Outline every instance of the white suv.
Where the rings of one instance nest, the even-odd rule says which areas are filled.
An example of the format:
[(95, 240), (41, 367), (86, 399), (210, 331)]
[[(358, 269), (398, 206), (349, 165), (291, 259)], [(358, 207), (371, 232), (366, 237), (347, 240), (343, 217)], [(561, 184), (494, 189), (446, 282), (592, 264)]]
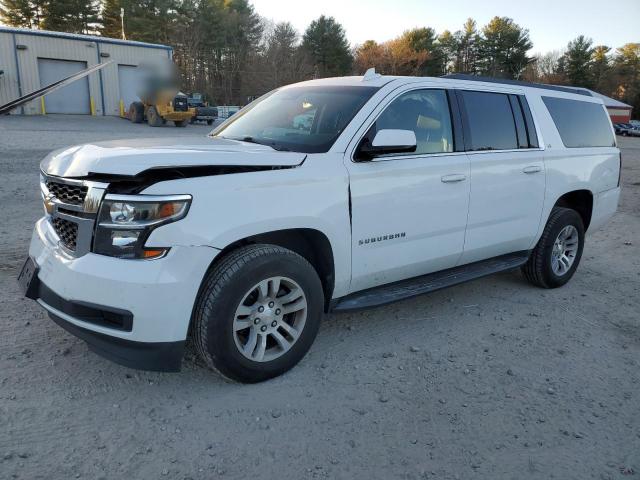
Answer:
[(178, 371), (188, 336), (206, 363), (228, 377), (245, 382), (260, 381), (286, 372), (306, 354), (316, 335), (323, 313), (377, 306), (519, 266), (529, 282), (550, 289), (565, 284), (575, 272), (582, 254), (585, 231), (600, 227), (616, 210), (620, 192), (620, 157), (611, 123), (601, 101), (574, 89), (466, 78), (417, 78), (381, 76), (369, 71), (365, 76), (316, 80), (280, 88), (255, 101), (205, 137), (104, 142), (71, 147), (51, 153), (41, 163), (41, 184), (46, 214), (36, 224), (27, 260), (19, 278), (27, 297), (37, 299), (54, 321), (84, 340), (98, 353), (132, 368)]

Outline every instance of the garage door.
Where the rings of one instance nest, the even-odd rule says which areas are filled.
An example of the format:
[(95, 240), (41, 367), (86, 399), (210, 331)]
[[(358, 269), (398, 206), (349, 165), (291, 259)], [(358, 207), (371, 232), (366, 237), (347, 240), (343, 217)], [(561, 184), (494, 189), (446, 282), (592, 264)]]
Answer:
[[(45, 107), (47, 113), (82, 114), (90, 114), (90, 100), (88, 78), (84, 77), (68, 85), (45, 96)], [(46, 59), (38, 58), (38, 67), (41, 87), (45, 86), (79, 72), (87, 68), (86, 62)]]
[(125, 111), (128, 111), (130, 104), (135, 101), (139, 100), (138, 94), (140, 83), (140, 79), (141, 75), (137, 67), (128, 65), (118, 65), (118, 74), (120, 98), (123, 102)]

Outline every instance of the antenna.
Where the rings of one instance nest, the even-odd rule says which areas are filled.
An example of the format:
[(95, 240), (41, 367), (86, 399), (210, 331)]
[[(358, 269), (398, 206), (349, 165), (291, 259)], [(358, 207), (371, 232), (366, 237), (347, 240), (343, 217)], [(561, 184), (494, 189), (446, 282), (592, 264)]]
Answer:
[(363, 83), (365, 81), (369, 81), (377, 79), (381, 77), (381, 75), (377, 73), (376, 72), (375, 67), (372, 67), (367, 70), (364, 75), (362, 79)]

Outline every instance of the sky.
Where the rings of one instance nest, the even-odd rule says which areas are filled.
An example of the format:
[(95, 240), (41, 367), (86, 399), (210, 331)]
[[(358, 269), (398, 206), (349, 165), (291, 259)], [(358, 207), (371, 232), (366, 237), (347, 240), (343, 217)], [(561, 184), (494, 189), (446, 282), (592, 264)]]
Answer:
[(604, 44), (614, 48), (630, 42), (640, 42), (640, 0), (539, 0), (529, 1), (505, 0), (251, 0), (258, 14), (276, 22), (290, 21), (301, 34), (312, 20), (323, 14), (334, 17), (343, 26), (352, 45), (360, 44), (369, 39), (381, 42), (395, 37), (410, 28), (430, 26), (440, 33), (447, 29), (453, 32), (460, 29), (467, 18), (473, 17), (481, 28), (494, 16), (507, 16), (523, 27), (528, 29), (534, 45), (532, 52), (537, 53), (563, 49), (569, 41), (581, 34), (591, 37), (596, 45)]

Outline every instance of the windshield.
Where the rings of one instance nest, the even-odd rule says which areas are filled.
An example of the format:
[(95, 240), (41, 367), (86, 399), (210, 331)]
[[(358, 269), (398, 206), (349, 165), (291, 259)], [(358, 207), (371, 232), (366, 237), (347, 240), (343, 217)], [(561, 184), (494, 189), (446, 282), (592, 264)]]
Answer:
[(279, 150), (307, 153), (320, 153), (328, 151), (342, 131), (371, 96), (377, 91), (377, 87), (343, 86), (315, 86), (313, 87), (293, 87), (272, 92), (247, 108), (240, 111), (229, 121), (213, 131), (211, 135), (231, 139), (267, 145)]

